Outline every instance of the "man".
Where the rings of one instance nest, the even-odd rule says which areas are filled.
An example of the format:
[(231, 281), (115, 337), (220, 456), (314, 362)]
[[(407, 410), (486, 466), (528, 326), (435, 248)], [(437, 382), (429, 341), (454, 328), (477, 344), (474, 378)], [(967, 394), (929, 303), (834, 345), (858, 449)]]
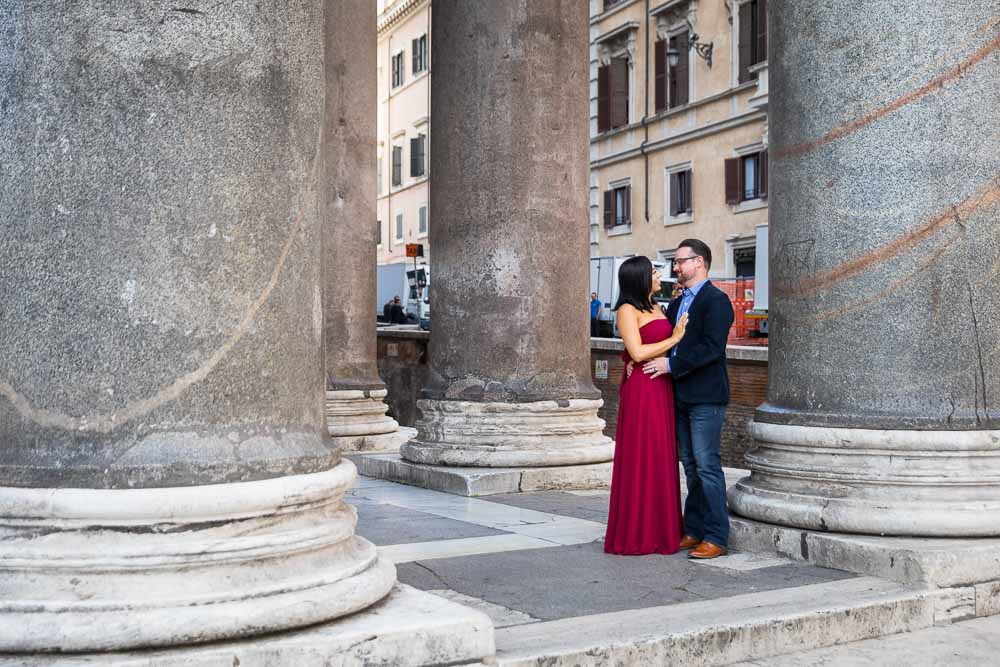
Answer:
[(734, 321), (734, 312), (729, 298), (708, 280), (712, 257), (710, 248), (700, 239), (686, 239), (678, 245), (673, 264), (680, 285), (684, 287), (681, 297), (673, 300), (667, 311), (667, 318), (674, 324), (686, 313), (690, 315), (685, 337), (667, 356), (646, 362), (642, 371), (655, 377), (668, 373), (672, 376), (674, 387), (676, 433), (680, 458), (685, 471), (688, 493), (684, 510), (685, 534), (681, 542), (681, 549), (689, 549), (689, 557), (700, 559), (714, 558), (726, 554), (728, 546), (729, 526), (725, 480), (721, 465), (720, 442), (725, 409), (729, 401), (729, 386), (726, 362), (726, 344), (730, 328)]
[(406, 316), (403, 306), (402, 308), (400, 297), (397, 295), (393, 297), (390, 308), (390, 322), (393, 324), (406, 324)]
[(602, 304), (598, 297), (597, 293), (592, 292), (590, 305), (591, 309), (590, 322), (590, 335), (593, 337), (597, 337), (600, 335), (599, 328), (600, 317), (602, 312)]

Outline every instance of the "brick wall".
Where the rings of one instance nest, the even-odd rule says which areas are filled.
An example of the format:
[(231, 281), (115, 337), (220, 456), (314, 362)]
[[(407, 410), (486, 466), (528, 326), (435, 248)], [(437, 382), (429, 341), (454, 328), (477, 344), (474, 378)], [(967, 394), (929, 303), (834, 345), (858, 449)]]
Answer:
[(380, 376), (387, 386), (388, 394), (386, 401), (389, 407), (388, 414), (397, 420), (402, 426), (413, 426), (418, 416), (416, 402), (420, 397), (420, 391), (426, 380), (428, 371), (427, 360), (428, 335), (424, 332), (396, 331), (389, 333), (378, 332), (378, 368)]
[[(429, 335), (425, 332), (406, 330), (380, 330), (378, 334), (378, 365), (380, 374), (388, 389), (389, 414), (405, 426), (413, 426), (418, 416), (416, 402), (427, 376), (427, 348)], [(767, 348), (731, 347), (727, 351), (731, 389), (731, 402), (727, 410), (721, 445), (723, 466), (744, 468), (743, 456), (753, 446), (747, 431), (747, 425), (756, 407), (766, 400), (767, 382)], [(605, 434), (614, 439), (617, 419), (620, 380), (624, 369), (621, 359), (622, 342), (616, 339), (593, 339), (591, 355), (591, 370), (594, 382), (602, 394), (604, 404), (599, 413), (606, 423)]]

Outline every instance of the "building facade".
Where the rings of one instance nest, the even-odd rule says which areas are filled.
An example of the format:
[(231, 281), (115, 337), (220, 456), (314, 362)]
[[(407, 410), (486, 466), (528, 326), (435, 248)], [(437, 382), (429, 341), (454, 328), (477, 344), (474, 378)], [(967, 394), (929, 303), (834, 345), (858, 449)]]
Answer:
[(691, 236), (705, 240), (713, 250), (712, 278), (747, 278), (754, 275), (756, 228), (768, 222), (767, 185), (767, 0), (590, 0), (590, 200), (591, 256), (643, 255), (669, 260), (678, 242)]
[(377, 133), (377, 184), (378, 264), (388, 264), (406, 261), (405, 244), (422, 244), (423, 254), (417, 263), (427, 263), (429, 259), (428, 231), (430, 223), (429, 210), (430, 76), (431, 0), (396, 0), (388, 3), (380, 0), (377, 28), (377, 68), (378, 90)]

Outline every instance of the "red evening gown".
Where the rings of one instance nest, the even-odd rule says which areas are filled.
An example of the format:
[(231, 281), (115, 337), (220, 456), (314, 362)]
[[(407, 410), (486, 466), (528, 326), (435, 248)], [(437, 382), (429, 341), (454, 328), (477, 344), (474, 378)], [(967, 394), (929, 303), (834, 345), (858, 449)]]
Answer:
[[(652, 379), (637, 365), (630, 378), (623, 375), (621, 386), (608, 522), (604, 546), (604, 552), (623, 555), (658, 554), (672, 554), (678, 551), (683, 529), (680, 496), (672, 384), (668, 375)], [(670, 336), (673, 328), (667, 319), (649, 321), (639, 329), (643, 345), (662, 341)], [(626, 352), (622, 355), (626, 364), (630, 358)]]

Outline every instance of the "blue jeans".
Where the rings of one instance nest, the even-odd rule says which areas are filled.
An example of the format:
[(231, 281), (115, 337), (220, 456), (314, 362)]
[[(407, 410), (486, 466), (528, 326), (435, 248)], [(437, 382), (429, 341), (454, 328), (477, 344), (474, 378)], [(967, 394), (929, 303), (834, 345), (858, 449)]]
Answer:
[(676, 431), (680, 458), (685, 471), (688, 493), (684, 510), (684, 524), (687, 535), (727, 548), (729, 532), (729, 521), (725, 480), (721, 465), (720, 450), (721, 432), (726, 406), (719, 404), (687, 404), (675, 401)]

